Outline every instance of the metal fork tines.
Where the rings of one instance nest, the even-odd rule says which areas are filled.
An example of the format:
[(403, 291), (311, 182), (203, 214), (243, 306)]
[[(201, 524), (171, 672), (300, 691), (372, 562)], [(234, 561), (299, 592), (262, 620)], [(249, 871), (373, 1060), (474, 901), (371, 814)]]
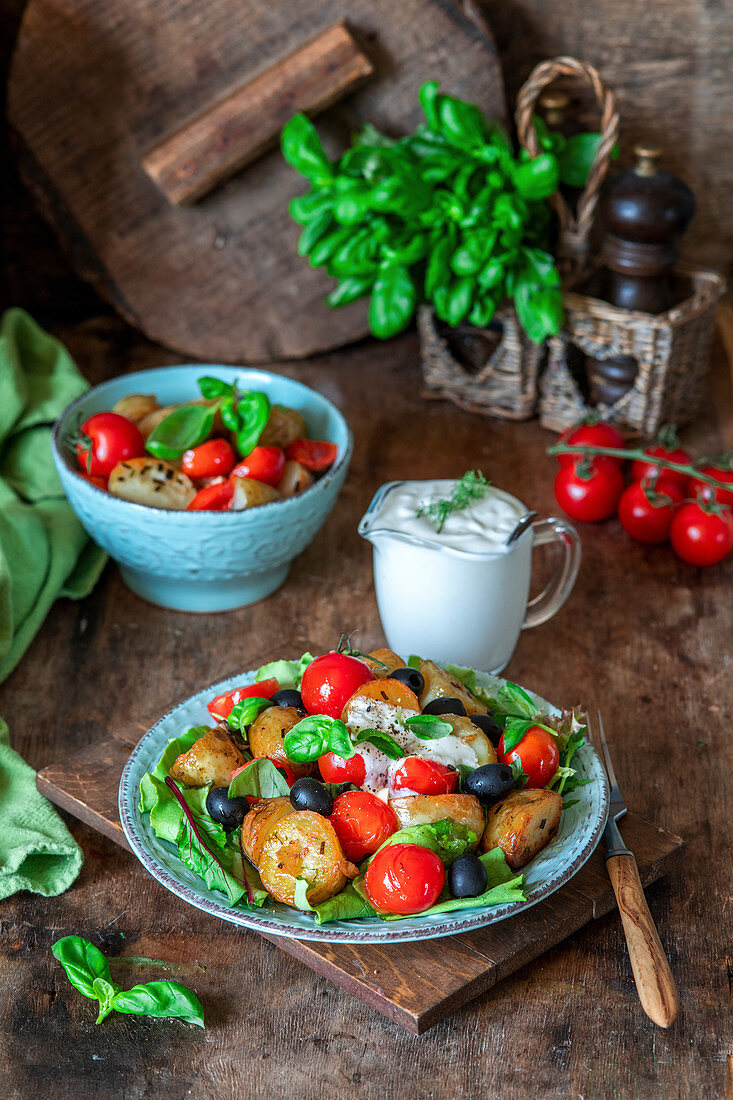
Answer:
[[(598, 724), (602, 753), (610, 787), (610, 800), (608, 821), (604, 833), (604, 839), (607, 851), (606, 858), (625, 853), (631, 854), (625, 845), (618, 829), (616, 823), (628, 810), (619, 788), (618, 783), (608, 747), (601, 715), (599, 710), (598, 715)], [(588, 735), (593, 742), (589, 714), (587, 717)]]

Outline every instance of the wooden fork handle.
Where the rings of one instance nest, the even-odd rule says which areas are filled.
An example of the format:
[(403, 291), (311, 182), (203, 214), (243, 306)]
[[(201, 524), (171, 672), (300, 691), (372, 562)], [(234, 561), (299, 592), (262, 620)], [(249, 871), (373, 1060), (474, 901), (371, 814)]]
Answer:
[(678, 996), (672, 973), (647, 903), (634, 856), (630, 853), (613, 856), (607, 859), (606, 864), (619, 908), (638, 994), (644, 1011), (660, 1027), (667, 1028), (675, 1021), (679, 1009)]

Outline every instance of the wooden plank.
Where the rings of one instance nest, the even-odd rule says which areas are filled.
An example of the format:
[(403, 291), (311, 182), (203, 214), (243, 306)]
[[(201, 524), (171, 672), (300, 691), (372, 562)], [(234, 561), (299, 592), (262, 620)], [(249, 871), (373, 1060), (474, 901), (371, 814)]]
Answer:
[[(264, 938), (408, 1030), (420, 1034), (595, 918), (609, 911), (615, 903), (601, 850), (596, 852), (570, 883), (517, 918), (463, 935), (434, 941), (381, 945), (347, 945), (323, 943), (264, 934)], [(39, 772), (36, 785), (48, 798), (129, 850), (119, 819), (117, 795), (121, 773), (129, 752), (150, 723), (138, 722)], [(682, 840), (629, 813), (623, 827), (627, 842), (636, 855), (642, 880), (645, 885), (668, 872), (670, 860), (680, 855)]]
[(150, 150), (142, 159), (143, 167), (172, 203), (187, 205), (200, 198), (258, 157), (275, 142), (284, 124), (297, 110), (313, 114), (337, 102), (375, 71), (372, 63), (359, 47), (343, 22), (339, 22), (276, 62), (249, 82), (237, 88)]

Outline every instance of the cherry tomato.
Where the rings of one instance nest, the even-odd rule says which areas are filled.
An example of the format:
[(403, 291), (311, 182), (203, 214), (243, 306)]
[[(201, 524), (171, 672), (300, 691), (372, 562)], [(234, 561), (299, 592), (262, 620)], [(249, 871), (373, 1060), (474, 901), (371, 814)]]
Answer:
[(304, 704), (309, 713), (327, 715), (333, 718), (339, 718), (348, 699), (364, 684), (372, 681), (376, 678), (370, 668), (362, 661), (344, 653), (331, 652), (314, 659), (307, 667), (303, 675), (300, 689)]
[(555, 478), (554, 487), (555, 496), (558, 503), (571, 518), (582, 521), (593, 522), (607, 518), (615, 512), (619, 499), (624, 488), (624, 480), (618, 462), (601, 457), (592, 458), (588, 465), (589, 473), (585, 476), (583, 463), (576, 463), (571, 466), (562, 467)]
[(103, 490), (107, 491), (108, 487), (108, 479), (103, 477), (91, 475), (79, 470), (78, 475), (90, 483)]
[(240, 687), (216, 696), (207, 704), (207, 708), (213, 717), (219, 719), (226, 719), (236, 704), (246, 698), (255, 697), (270, 698), (280, 688), (277, 679), (272, 678), (260, 681), (253, 684)]
[(637, 541), (647, 544), (662, 543), (667, 537), (676, 508), (684, 498), (683, 491), (676, 482), (660, 477), (653, 486), (640, 482), (631, 483), (624, 491), (619, 502), (618, 513), (621, 524), (626, 532)]
[(318, 758), (318, 765), (321, 775), (325, 782), (336, 783), (352, 783), (360, 787), (365, 781), (366, 771), (363, 757), (356, 751), (352, 757), (345, 759), (333, 753), (327, 753)]
[(709, 566), (721, 562), (729, 553), (733, 544), (733, 518), (729, 509), (723, 509), (719, 512), (708, 511), (697, 503), (687, 503), (682, 506), (673, 519), (670, 530), (670, 539), (675, 553), (684, 561), (695, 566)]
[(732, 484), (730, 489), (717, 488), (694, 478), (689, 478), (687, 490), (688, 495), (701, 499), (707, 503), (714, 502), (729, 507), (733, 506), (733, 457), (727, 456), (718, 460), (713, 460), (700, 468), (702, 473), (712, 477), (719, 481)]
[(107, 477), (118, 463), (127, 459), (139, 457), (144, 454), (144, 441), (139, 429), (134, 423), (122, 415), (112, 412), (101, 412), (90, 417), (80, 426), (80, 437), (76, 443), (76, 453), (81, 469), (94, 476)]
[(337, 445), (331, 442), (308, 439), (298, 439), (287, 446), (286, 451), (287, 458), (298, 462), (307, 469), (316, 472), (327, 470), (335, 462), (337, 455)]
[(231, 471), (235, 465), (236, 459), (235, 454), (231, 446), (225, 439), (217, 438), (207, 441), (195, 447), (184, 452), (181, 461), (181, 466), (183, 473), (192, 478), (205, 478), (221, 476), (226, 477)]
[(457, 787), (459, 775), (457, 770), (437, 761), (416, 756), (408, 756), (390, 778), (393, 791), (407, 790), (420, 794), (432, 795), (453, 793)]
[(222, 480), (210, 484), (199, 490), (187, 506), (187, 510), (208, 510), (219, 511), (228, 510), (234, 491), (230, 481)]
[[(617, 449), (626, 447), (623, 435), (613, 425), (601, 422), (596, 424), (583, 424), (574, 428), (567, 429), (559, 437), (558, 441), (573, 446), (587, 445), (608, 447)], [(565, 454), (556, 456), (561, 467), (572, 466), (576, 456)], [(607, 459), (621, 466), (623, 459), (610, 457)]]
[(396, 843), (386, 847), (375, 855), (366, 871), (364, 882), (365, 890), (372, 905), (379, 910), (406, 915), (424, 912), (436, 903), (445, 883), (445, 869), (441, 860), (433, 850), (414, 844), (402, 844)]
[(271, 446), (256, 446), (248, 456), (234, 467), (231, 476), (250, 478), (276, 487), (282, 477), (285, 464), (285, 455), (281, 447)]
[(522, 738), (508, 753), (504, 753), (504, 734), (501, 738), (497, 750), (499, 762), (511, 765), (513, 761), (517, 760), (528, 777), (527, 788), (544, 788), (552, 778), (557, 770), (559, 762), (559, 752), (556, 741), (547, 731), (537, 726), (531, 726)]
[[(631, 470), (631, 481), (639, 481), (645, 478), (652, 478), (659, 475), (676, 482), (681, 488), (685, 489), (688, 481), (688, 475), (662, 467), (656, 465), (652, 462), (637, 459), (633, 462)], [(689, 465), (692, 461), (689, 453), (680, 447), (668, 448), (660, 444), (646, 449), (644, 453), (652, 458), (657, 457), (666, 459), (681, 464)]]
[(333, 826), (347, 859), (357, 863), (374, 852), (394, 833), (401, 827), (395, 813), (388, 804), (371, 792), (361, 790), (345, 792), (336, 798), (329, 820)]

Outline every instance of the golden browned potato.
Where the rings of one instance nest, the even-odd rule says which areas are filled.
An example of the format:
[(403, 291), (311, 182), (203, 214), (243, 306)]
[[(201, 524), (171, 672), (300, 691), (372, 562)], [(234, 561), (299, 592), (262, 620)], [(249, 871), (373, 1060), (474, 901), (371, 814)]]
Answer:
[(281, 498), (277, 489), (265, 483), (246, 477), (233, 477), (232, 481), (234, 485), (234, 494), (230, 506), (232, 510), (244, 510), (262, 505)]
[(240, 841), (243, 854), (257, 867), (263, 846), (271, 830), (279, 819), (287, 815), (295, 812), (291, 803), (289, 797), (276, 797), (255, 802), (243, 820)]
[(284, 449), (295, 440), (307, 437), (307, 430), (304, 418), (297, 410), (288, 407), (277, 405), (273, 405), (267, 422), (258, 442), (262, 446), (278, 446)]
[(464, 704), (467, 714), (487, 714), (488, 710), (461, 682), (430, 660), (420, 660), (420, 668), (425, 680), (425, 686), (420, 698), (420, 704), (422, 709), (429, 703), (436, 699), (448, 696), (459, 698)]
[(455, 822), (464, 824), (474, 832), (480, 842), (484, 830), (485, 820), (483, 808), (477, 798), (468, 794), (445, 794), (441, 795), (418, 795), (398, 797), (390, 800), (389, 804), (397, 816), (401, 827), (436, 822), (448, 818)]
[(121, 398), (114, 406), (112, 411), (117, 413), (136, 423), (159, 408), (155, 395), (129, 394)]
[(109, 476), (108, 488), (110, 493), (123, 499), (136, 503), (168, 510), (184, 510), (196, 494), (196, 490), (191, 480), (168, 462), (148, 456), (127, 459), (117, 464)]
[(388, 678), (392, 672), (399, 668), (405, 667), (406, 663), (401, 657), (388, 648), (381, 648), (373, 651), (361, 659), (371, 668), (376, 678)]
[(191, 749), (177, 757), (170, 770), (171, 777), (189, 787), (200, 787), (210, 782), (217, 786), (228, 786), (231, 780), (232, 772), (244, 763), (244, 757), (222, 729), (212, 728), (196, 741)]
[(163, 419), (177, 408), (177, 404), (167, 406), (158, 406), (144, 415), (136, 424), (146, 440), (153, 430)]
[(358, 872), (357, 867), (346, 859), (334, 829), (328, 819), (312, 811), (295, 811), (282, 817), (270, 829), (262, 847), (257, 867), (264, 886), (277, 900), (290, 905), (294, 905), (297, 880), (304, 880), (308, 883), (307, 898), (311, 905), (315, 905), (337, 894)]
[(473, 724), (468, 717), (447, 714), (439, 716), (452, 724), (454, 735), (474, 750), (478, 762), (477, 766), (497, 762), (497, 756), (496, 751), (483, 730)]
[(288, 460), (285, 464), (282, 476), (277, 486), (280, 495), (287, 498), (304, 491), (314, 483), (314, 478), (311, 472), (295, 460)]
[(269, 758), (277, 763), (288, 763), (297, 778), (318, 775), (318, 763), (298, 764), (290, 761), (286, 754), (283, 743), (285, 735), (303, 716), (296, 708), (272, 706), (261, 712), (250, 726), (248, 736), (250, 750), (255, 758)]
[(541, 789), (526, 789), (513, 792), (490, 808), (481, 845), (483, 852), (499, 846), (503, 850), (508, 864), (514, 870), (520, 870), (554, 839), (558, 831), (562, 809), (562, 798), (557, 792)]

